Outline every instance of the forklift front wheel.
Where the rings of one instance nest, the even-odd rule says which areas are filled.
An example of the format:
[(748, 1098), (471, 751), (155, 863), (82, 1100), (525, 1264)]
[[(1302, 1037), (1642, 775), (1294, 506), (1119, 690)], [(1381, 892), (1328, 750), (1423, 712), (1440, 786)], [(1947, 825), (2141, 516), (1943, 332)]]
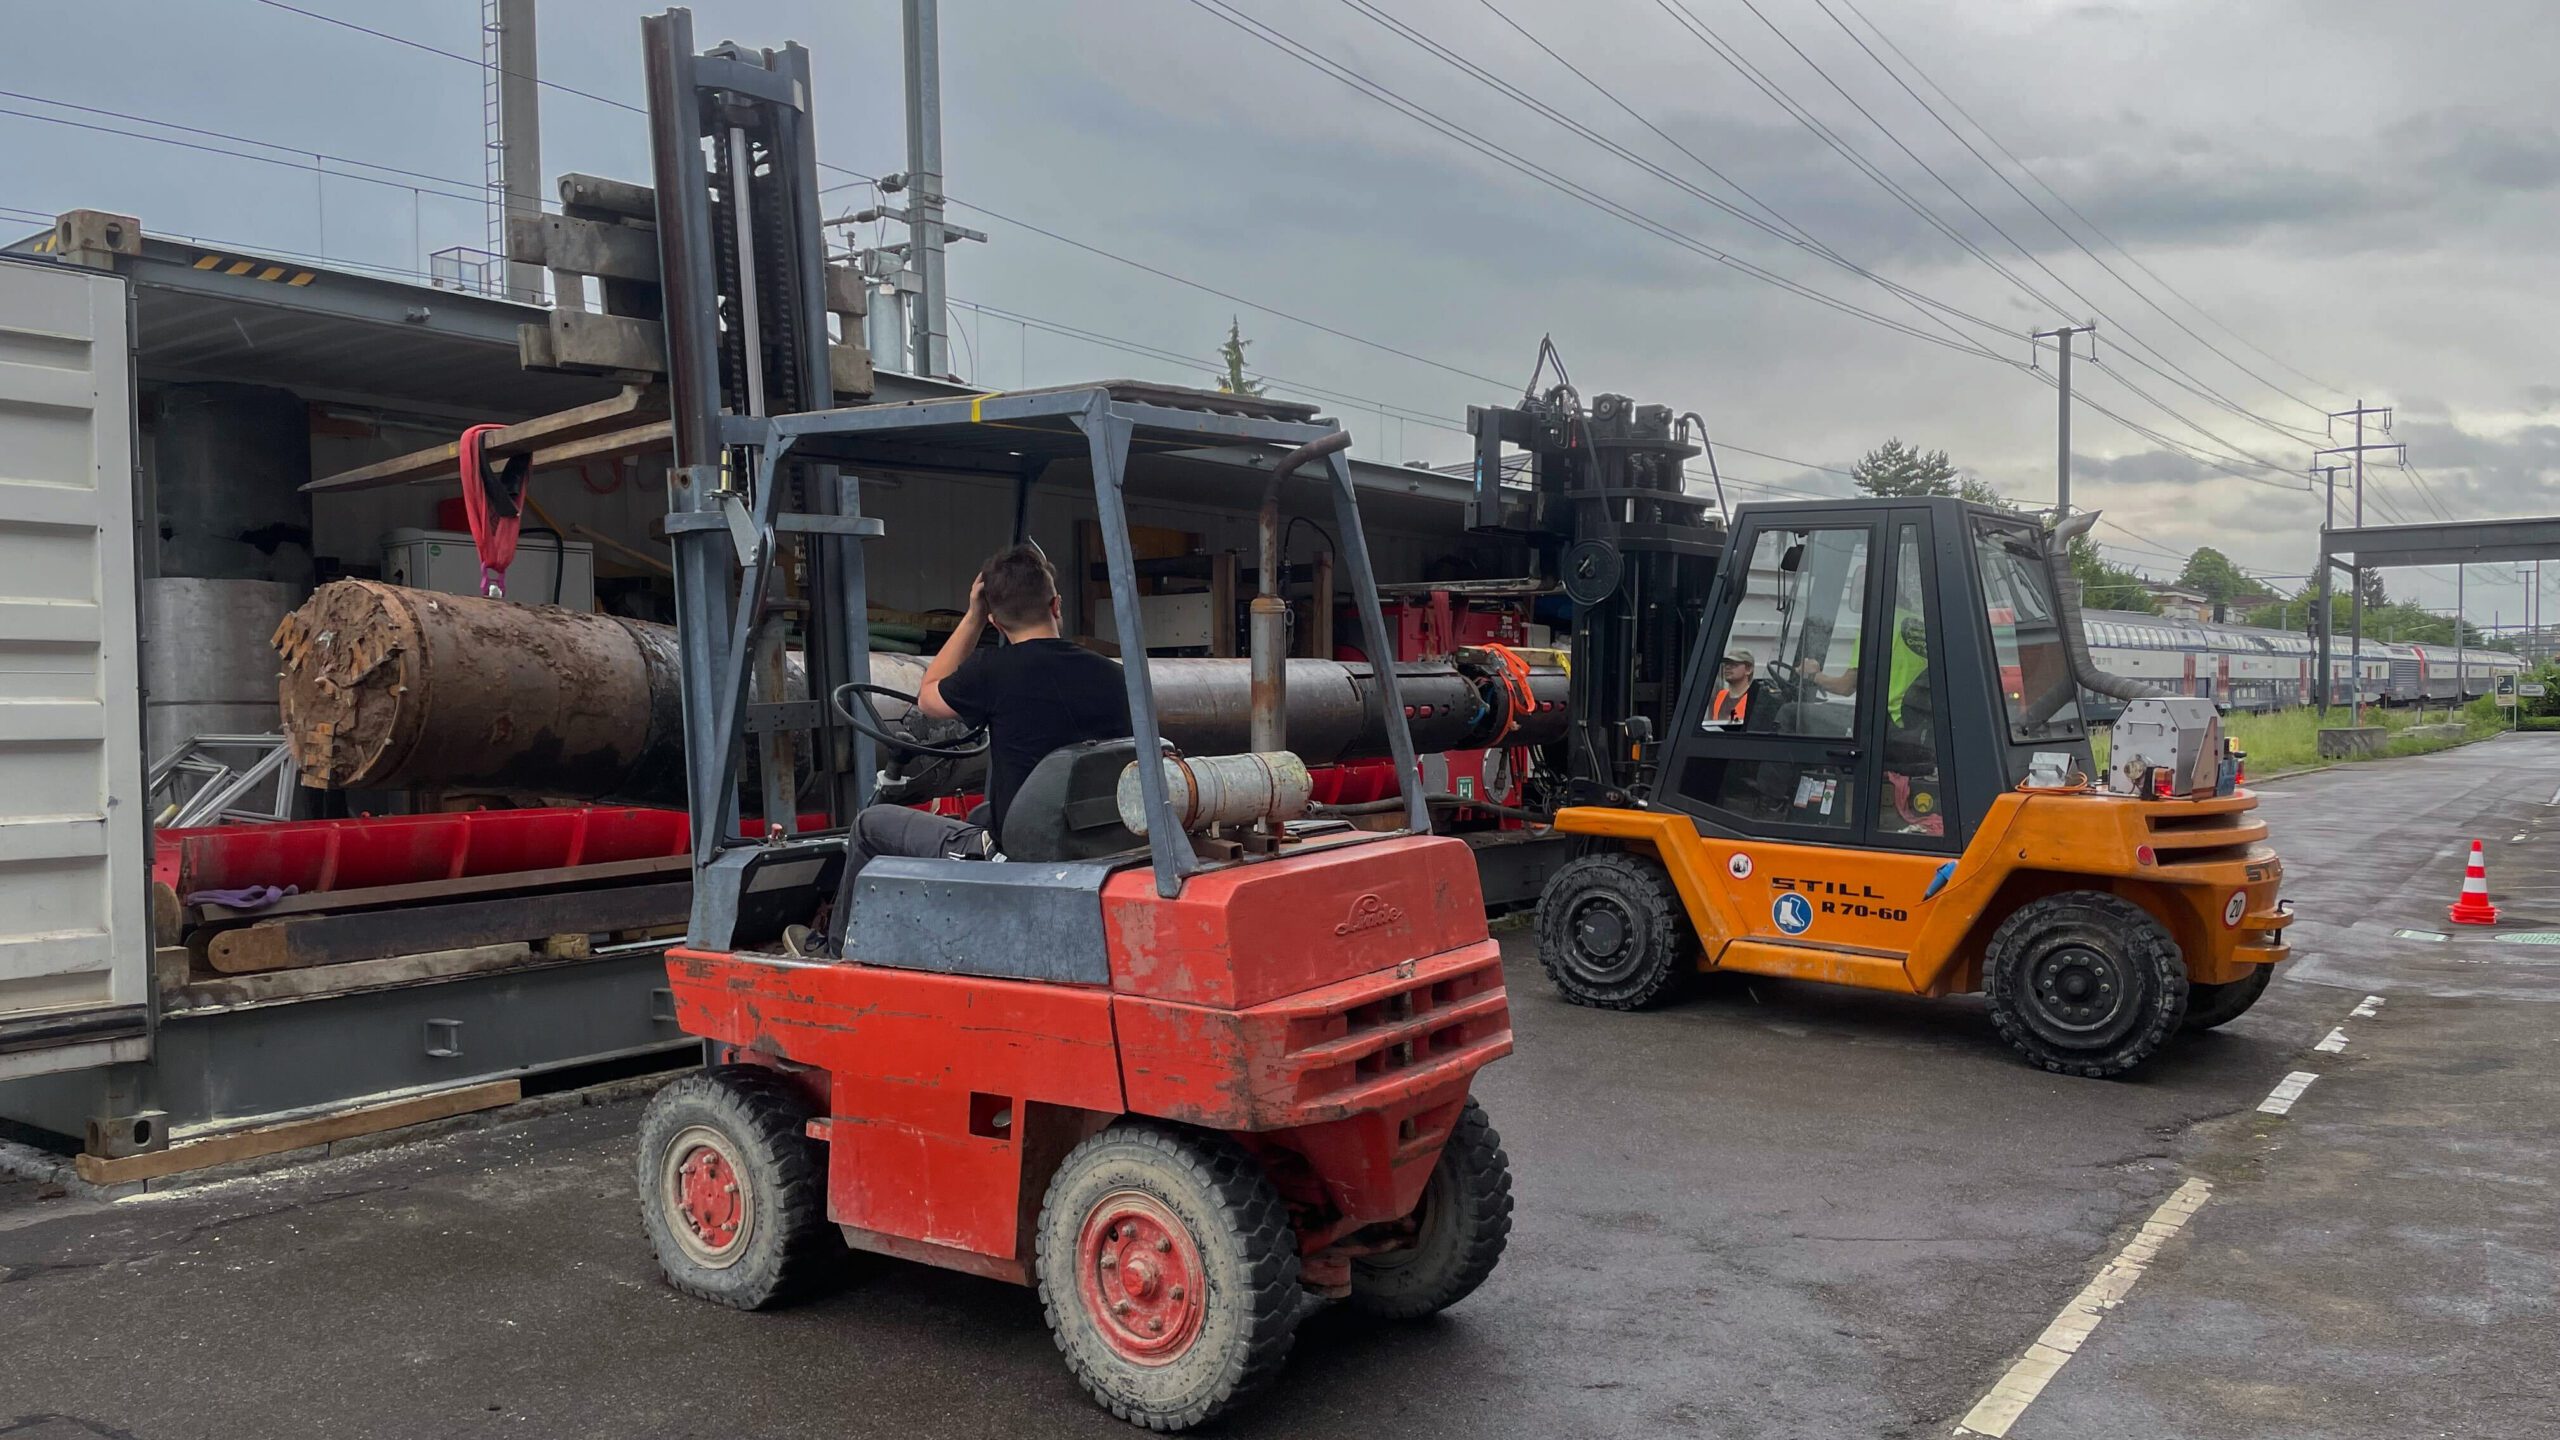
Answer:
[(1145, 1122), (1122, 1122), (1082, 1142), (1062, 1163), (1047, 1192), (1037, 1230), (1037, 1270), (1044, 1311), (1059, 1351), (1086, 1391), (1117, 1417), (1151, 1430), (1174, 1431), (1204, 1423), (1277, 1374), (1291, 1348), (1301, 1303), (1297, 1239), (1284, 1204), (1252, 1158), (1230, 1142), (1201, 1133)]
[(2133, 901), (2101, 891), (2066, 891), (2024, 904), (2000, 924), (1987, 947), (1983, 977), (1989, 1013), (1999, 1034), (2031, 1062), (2050, 1072), (2109, 1079), (2129, 1072), (2153, 1056), (2179, 1026), (2188, 1005), (2188, 984), (2183, 961), (2173, 939), (2153, 916)]
[(1603, 852), (1571, 860), (1552, 876), (1541, 893), (1537, 915), (1540, 962), (1564, 998), (1572, 1003), (1615, 1010), (1643, 1009), (1669, 998), (1696, 963), (1697, 946), (1687, 915), (1668, 873), (1651, 857), (1622, 852)]
[(1469, 1295), (1491, 1275), (1506, 1249), (1513, 1207), (1508, 1156), (1478, 1101), (1469, 1098), (1445, 1145), (1413, 1218), (1413, 1245), (1380, 1252), (1353, 1261), (1350, 1305), (1388, 1319), (1417, 1319), (1444, 1309)]
[(799, 1297), (823, 1282), (848, 1254), (843, 1239), (824, 1213), (824, 1151), (806, 1135), (809, 1108), (785, 1080), (762, 1067), (735, 1064), (687, 1075), (660, 1089), (641, 1118), (637, 1171), (643, 1223), (669, 1284), (682, 1292), (740, 1309), (756, 1310)]

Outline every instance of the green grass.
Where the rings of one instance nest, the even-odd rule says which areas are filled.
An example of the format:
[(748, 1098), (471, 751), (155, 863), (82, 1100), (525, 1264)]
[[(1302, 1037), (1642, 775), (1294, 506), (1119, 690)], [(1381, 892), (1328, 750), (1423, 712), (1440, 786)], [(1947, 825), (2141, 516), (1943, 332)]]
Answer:
[[(2325, 724), (2314, 709), (2304, 708), (2260, 714), (2233, 713), (2224, 717), (2225, 735), (2247, 755), (2247, 769), (2253, 779), (2324, 764), (2317, 750), (2318, 732)], [(2505, 715), (2491, 700), (2484, 698), (2465, 707), (2460, 716), (2466, 728), (2461, 738), (2415, 739), (2402, 734), (2419, 720), (2411, 710), (2367, 707), (2366, 723), (2380, 725), (2391, 733), (2382, 757), (2416, 755), (2480, 739), (2509, 728)], [(2107, 762), (2107, 734), (2102, 730), (2091, 737), (2096, 762), (2102, 773)], [(2325, 725), (2343, 727), (2351, 722), (2349, 711), (2334, 707)], [(2429, 724), (2445, 721), (2445, 711), (2438, 706), (2425, 712)]]

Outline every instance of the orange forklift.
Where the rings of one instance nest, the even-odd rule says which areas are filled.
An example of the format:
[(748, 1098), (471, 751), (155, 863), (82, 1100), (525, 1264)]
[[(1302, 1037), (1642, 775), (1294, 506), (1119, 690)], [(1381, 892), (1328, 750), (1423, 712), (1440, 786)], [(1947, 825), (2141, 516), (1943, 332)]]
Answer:
[[(1508, 1161), (1470, 1080), (1513, 1045), (1500, 966), (1467, 848), (1431, 833), (1419, 786), (1407, 786), (1400, 829), (1308, 819), (1309, 775), (1289, 750), (1280, 607), (1256, 607), (1251, 754), (1178, 757), (1161, 743), (1148, 665), (1124, 666), (1133, 736), (1055, 751), (1030, 774), (1006, 815), (1000, 861), (885, 858), (849, 865), (850, 830), (886, 753), (967, 755), (983, 736), (933, 736), (904, 696), (871, 684), (863, 549), (883, 528), (860, 510), (862, 477), (1013, 482), (1017, 540), (1031, 489), (1053, 463), (1088, 471), (1121, 654), (1146, 654), (1124, 489), (1131, 457), (1170, 452), (1276, 495), (1298, 465), (1321, 463), (1369, 654), (1390, 651), (1341, 432), (1300, 406), (1123, 383), (834, 409), (805, 51), (695, 50), (684, 10), (644, 20), (674, 447), (671, 497), (695, 882), (688, 938), (668, 962), (677, 1017), (709, 1043), (711, 1065), (662, 1089), (642, 1119), (636, 1170), (643, 1221), (670, 1284), (748, 1310), (809, 1294), (857, 1249), (1034, 1286), (1068, 1368), (1112, 1414), (1159, 1431), (1215, 1417), (1279, 1370), (1310, 1295), (1398, 1318), (1432, 1314), (1476, 1290), (1503, 1255), (1511, 1206)], [(1373, 677), (1398, 774), (1416, 770), (1391, 666)], [(785, 643), (801, 652), (805, 687), (780, 662)], [(761, 796), (760, 821), (741, 827), (742, 793)]]
[[(1540, 960), (1566, 1000), (1616, 1010), (1659, 1004), (1699, 971), (1789, 977), (1920, 996), (1982, 992), (1994, 1027), (2029, 1062), (2058, 1073), (2104, 1078), (2133, 1072), (2179, 1033), (2226, 1024), (2252, 1006), (2287, 951), (2279, 863), (2209, 701), (2168, 697), (2099, 670), (2088, 652), (2066, 551), (2095, 514), (2048, 520), (1946, 497), (1746, 505), (1725, 520), (1683, 478), (1693, 426), (1617, 395), (1582, 399), (1562, 385), (1517, 407), (1471, 412), (1479, 447), (1476, 528), (1519, 535), (1547, 550), (1574, 606), (1571, 774), (1556, 829), (1585, 839), (1583, 852), (1551, 874), (1538, 905)], [(2078, 701), (2084, 688), (2127, 701), (2102, 775)]]

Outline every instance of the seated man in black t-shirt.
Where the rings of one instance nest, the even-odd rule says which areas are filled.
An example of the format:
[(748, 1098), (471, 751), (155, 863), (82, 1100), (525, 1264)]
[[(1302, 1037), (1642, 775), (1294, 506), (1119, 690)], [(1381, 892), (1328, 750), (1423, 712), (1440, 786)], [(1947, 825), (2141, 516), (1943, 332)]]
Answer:
[[(916, 705), (928, 718), (960, 720), (990, 730), (986, 826), (896, 805), (877, 804), (863, 810), (856, 825), (856, 864), (878, 855), (983, 859), (995, 855), (1011, 801), (1031, 771), (1052, 751), (1077, 742), (1128, 737), (1132, 730), (1123, 674), (1118, 664), (1059, 637), (1060, 602), (1053, 570), (1037, 547), (1024, 543), (1000, 552), (985, 563), (973, 585), (967, 613), (926, 669)], [(1007, 642), (995, 649), (978, 649), (983, 630), (990, 622)]]

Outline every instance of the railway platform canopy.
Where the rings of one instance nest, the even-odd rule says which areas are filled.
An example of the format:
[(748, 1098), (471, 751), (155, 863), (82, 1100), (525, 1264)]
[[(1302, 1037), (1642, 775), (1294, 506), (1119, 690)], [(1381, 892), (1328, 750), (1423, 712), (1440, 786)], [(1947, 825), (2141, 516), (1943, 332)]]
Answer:
[(2322, 562), (2351, 570), (2504, 562), (2560, 557), (2560, 516), (2547, 516), (2327, 529), (2322, 532)]

